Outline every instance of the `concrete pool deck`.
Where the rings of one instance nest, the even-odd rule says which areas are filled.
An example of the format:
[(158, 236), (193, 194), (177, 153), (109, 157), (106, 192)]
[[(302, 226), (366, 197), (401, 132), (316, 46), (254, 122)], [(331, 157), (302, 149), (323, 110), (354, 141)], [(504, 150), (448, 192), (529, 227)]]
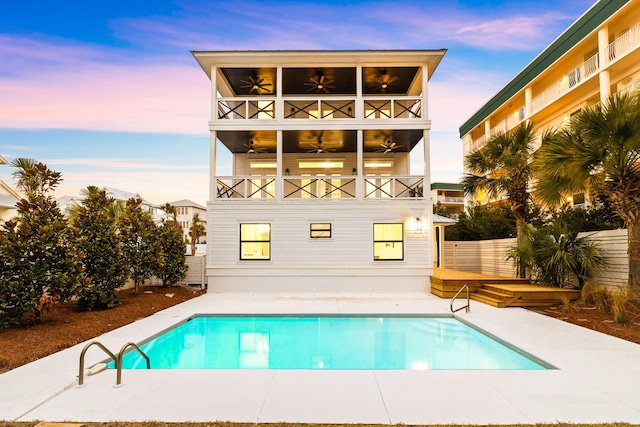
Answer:
[[(559, 368), (545, 371), (487, 370), (453, 371), (415, 371), (197, 370), (123, 370), (121, 387), (115, 387), (116, 373), (112, 369), (86, 378), (84, 387), (76, 388), (80, 353), (86, 342), (0, 375), (0, 419), (22, 421), (133, 421), (154, 420), (170, 422), (201, 421), (342, 423), (411, 424), (523, 424), (564, 422), (583, 423), (615, 422), (640, 423), (640, 346), (519, 308), (498, 309), (472, 301), (470, 313), (458, 312), (457, 316)], [(107, 348), (117, 352), (127, 341), (139, 342), (197, 313), (313, 313), (332, 314), (385, 313), (426, 314), (449, 313), (449, 301), (429, 294), (220, 294), (210, 293), (170, 308), (98, 337)], [(93, 346), (87, 353), (86, 367), (106, 357)]]

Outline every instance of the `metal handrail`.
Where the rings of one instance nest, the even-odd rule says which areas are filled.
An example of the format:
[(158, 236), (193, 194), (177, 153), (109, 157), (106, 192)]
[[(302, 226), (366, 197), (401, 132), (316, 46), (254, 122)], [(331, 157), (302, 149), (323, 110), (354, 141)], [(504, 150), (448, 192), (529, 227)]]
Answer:
[[(450, 309), (452, 313), (454, 313), (463, 309), (465, 309), (465, 312), (468, 313), (470, 312), (470, 293), (469, 288), (467, 284), (464, 284), (458, 291), (451, 300), (450, 303)], [(459, 295), (466, 287), (467, 300), (467, 304), (466, 305), (455, 310), (453, 308), (453, 304), (455, 300)]]
[(102, 349), (106, 353), (113, 359), (117, 368), (119, 365), (118, 360), (114, 354), (107, 349), (104, 345), (97, 341), (94, 341), (89, 343), (85, 346), (81, 352), (79, 363), (78, 386), (82, 386), (84, 381), (84, 358), (87, 351), (91, 346), (95, 345)]
[(148, 356), (142, 351), (138, 345), (132, 342), (129, 342), (123, 346), (118, 355), (116, 364), (117, 370), (117, 377), (116, 386), (121, 385), (122, 365), (122, 360), (124, 353), (128, 347), (132, 347), (137, 350), (139, 354), (145, 358), (147, 363), (147, 369), (150, 369), (150, 360)]

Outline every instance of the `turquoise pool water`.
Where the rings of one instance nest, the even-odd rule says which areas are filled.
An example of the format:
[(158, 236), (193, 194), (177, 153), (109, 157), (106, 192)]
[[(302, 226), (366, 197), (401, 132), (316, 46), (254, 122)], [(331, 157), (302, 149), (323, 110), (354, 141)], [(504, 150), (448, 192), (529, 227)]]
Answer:
[[(402, 370), (525, 369), (547, 369), (543, 362), (534, 360), (453, 317), (359, 316), (329, 317), (320, 316), (284, 317), (263, 316), (241, 317), (197, 316), (140, 345), (142, 349), (151, 359), (151, 369), (257, 369)], [(145, 361), (135, 352), (128, 352), (123, 359), (123, 369), (146, 369)]]

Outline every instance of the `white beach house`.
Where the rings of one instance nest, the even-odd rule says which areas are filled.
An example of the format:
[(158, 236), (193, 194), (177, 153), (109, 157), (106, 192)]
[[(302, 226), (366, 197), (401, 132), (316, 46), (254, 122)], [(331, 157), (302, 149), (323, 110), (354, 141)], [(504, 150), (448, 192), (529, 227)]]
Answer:
[(211, 115), (209, 123), (211, 142), (210, 196), (207, 205), (207, 270), (209, 292), (230, 291), (241, 292), (428, 291), (433, 268), (432, 203), (430, 199), (428, 82), (446, 50), (372, 51), (198, 51), (192, 53), (211, 81)]

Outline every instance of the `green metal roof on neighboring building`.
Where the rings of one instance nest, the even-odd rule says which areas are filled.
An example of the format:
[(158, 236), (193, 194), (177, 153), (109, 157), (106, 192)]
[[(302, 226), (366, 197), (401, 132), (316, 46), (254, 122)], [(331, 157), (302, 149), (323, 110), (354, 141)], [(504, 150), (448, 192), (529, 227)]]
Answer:
[(599, 0), (583, 15), (543, 51), (503, 88), (459, 128), (461, 138), (482, 122), (493, 112), (524, 88), (536, 77), (567, 52), (575, 45), (597, 28), (611, 16), (631, 0)]
[(456, 183), (441, 183), (435, 182), (437, 183), (431, 183), (431, 190), (458, 190), (462, 191), (462, 184)]

